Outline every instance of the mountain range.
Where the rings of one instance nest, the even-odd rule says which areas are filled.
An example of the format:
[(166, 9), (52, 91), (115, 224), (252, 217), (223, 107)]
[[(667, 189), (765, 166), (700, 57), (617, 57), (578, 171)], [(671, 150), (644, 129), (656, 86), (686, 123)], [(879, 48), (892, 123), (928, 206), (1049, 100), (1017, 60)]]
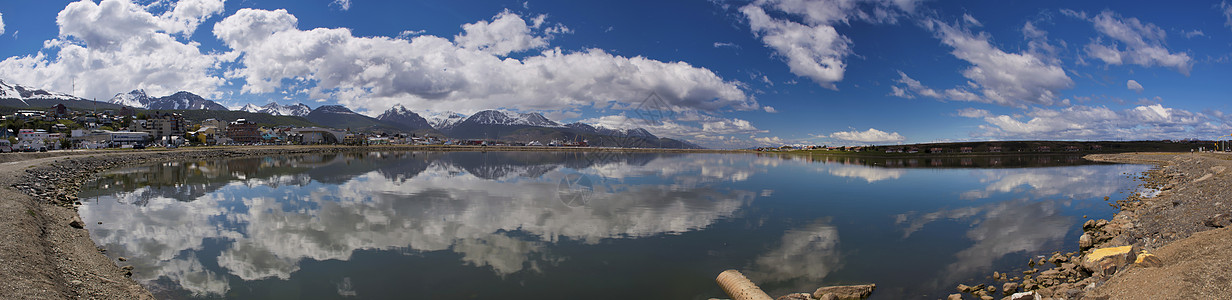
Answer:
[(297, 103), (293, 105), (280, 105), (275, 102), (271, 102), (263, 106), (257, 106), (250, 103), (239, 110), (243, 111), (257, 113), (264, 113), (276, 116), (298, 116), (302, 117), (307, 115), (313, 110), (303, 103)]
[[(263, 106), (247, 105), (239, 111), (298, 119), (301, 124), (305, 120), (319, 126), (360, 130), (396, 131), (465, 139), (485, 139), (524, 142), (538, 141), (545, 144), (553, 140), (566, 142), (587, 141), (593, 146), (614, 147), (691, 148), (702, 148), (689, 142), (658, 137), (643, 128), (617, 129), (594, 126), (582, 123), (561, 124), (535, 112), (525, 113), (497, 110), (483, 110), (468, 116), (453, 112), (427, 112), (425, 117), (401, 105), (395, 105), (375, 118), (360, 114), (340, 105), (325, 105), (312, 109), (301, 103), (286, 106), (271, 102)], [(91, 101), (67, 94), (46, 91), (0, 81), (0, 106), (45, 108), (60, 104), (80, 109), (117, 109), (124, 106), (150, 110), (181, 110), (196, 111), (191, 114), (205, 119), (229, 109), (224, 106), (190, 92), (182, 91), (163, 97), (151, 97), (142, 89), (121, 93), (104, 102)]]
[(219, 104), (211, 100), (207, 100), (202, 97), (190, 92), (181, 91), (168, 96), (153, 98), (148, 96), (144, 90), (139, 89), (126, 93), (121, 93), (114, 96), (109, 102), (120, 105), (143, 109), (156, 110), (229, 110), (224, 106)]

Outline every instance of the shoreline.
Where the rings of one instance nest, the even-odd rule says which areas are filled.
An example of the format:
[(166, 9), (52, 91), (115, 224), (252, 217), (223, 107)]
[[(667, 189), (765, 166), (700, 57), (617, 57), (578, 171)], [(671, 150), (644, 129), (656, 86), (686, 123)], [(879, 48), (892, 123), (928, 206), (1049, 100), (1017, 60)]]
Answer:
[[(1144, 198), (1133, 195), (1117, 204), (1120, 208), (1112, 220), (1089, 221), (1084, 226), (1085, 250), (1041, 259), (1021, 279), (1002, 274), (992, 282), (1014, 283), (1020, 288), (1032, 287), (1040, 296), (1073, 299), (1148, 299), (1174, 298), (1160, 292), (1172, 292), (1176, 295), (1227, 295), (1232, 266), (1232, 249), (1215, 249), (1195, 254), (1190, 249), (1226, 248), (1232, 241), (1232, 201), (1218, 203), (1232, 193), (1232, 155), (1175, 153), (1088, 154), (1087, 159), (1101, 162), (1147, 164), (1156, 165), (1141, 178), (1144, 186), (1162, 190), (1156, 197)], [(0, 229), (6, 241), (0, 245), (0, 294), (13, 298), (32, 299), (94, 298), (113, 299), (153, 299), (151, 293), (126, 275), (125, 262), (112, 260), (98, 250), (76, 211), (78, 193), (82, 184), (108, 169), (172, 161), (296, 154), (366, 151), (506, 151), (704, 153), (756, 153), (747, 151), (710, 150), (491, 147), (463, 146), (450, 147), (391, 145), (387, 146), (305, 146), (209, 147), (170, 149), (27, 153), (0, 154)], [(1090, 250), (1124, 245), (1136, 246), (1132, 254), (1141, 249), (1158, 256), (1159, 262), (1150, 266), (1134, 263), (1132, 257), (1127, 257), (1107, 275), (1107, 269), (1087, 270), (1079, 263)], [(1172, 277), (1176, 283), (1161, 289), (1153, 282)], [(1200, 275), (1213, 278), (1195, 287), (1190, 279)], [(1040, 269), (1047, 262), (1053, 262), (1058, 268)], [(997, 284), (998, 294), (1010, 291)], [(1225, 228), (1212, 230), (1219, 223)], [(1207, 266), (1193, 266), (1198, 261)]]
[(1020, 274), (993, 272), (991, 279), (974, 286), (961, 284), (954, 289), (959, 293), (949, 295), (948, 299), (1215, 299), (1226, 297), (1232, 290), (1232, 242), (1232, 164), (1232, 155), (1216, 153), (1122, 153), (1086, 155), (1086, 159), (1099, 162), (1141, 164), (1155, 166), (1136, 178), (1142, 182), (1139, 186), (1160, 192), (1146, 197), (1136, 192), (1113, 204), (1118, 210), (1110, 220), (1088, 220), (1083, 225), (1083, 235), (1079, 238), (1079, 250), (1067, 253), (1058, 250), (1050, 256), (1032, 259)]

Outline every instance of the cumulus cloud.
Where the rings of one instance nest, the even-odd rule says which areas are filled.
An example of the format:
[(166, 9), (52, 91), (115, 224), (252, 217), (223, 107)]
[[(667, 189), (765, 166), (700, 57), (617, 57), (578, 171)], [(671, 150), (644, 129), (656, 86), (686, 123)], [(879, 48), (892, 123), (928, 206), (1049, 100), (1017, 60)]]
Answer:
[(59, 38), (44, 42), (45, 50), (33, 55), (10, 57), (0, 62), (0, 74), (7, 81), (46, 89), (64, 91), (91, 98), (108, 99), (115, 94), (141, 88), (154, 95), (164, 95), (184, 90), (208, 96), (218, 95), (217, 88), (225, 82), (224, 78), (213, 74), (219, 64), (230, 59), (227, 55), (202, 53), (196, 42), (178, 40), (176, 36), (184, 37), (190, 35), (202, 21), (221, 12), (222, 1), (183, 1), (176, 3), (170, 11), (157, 16), (141, 6), (126, 0), (104, 0), (98, 3), (86, 0), (68, 4), (57, 16), (56, 22), (59, 28)]
[(774, 107), (768, 106), (763, 106), (763, 110), (766, 112), (771, 113), (777, 113), (777, 111)]
[(504, 56), (511, 53), (543, 48), (547, 46), (551, 35), (537, 35), (531, 30), (541, 27), (546, 16), (541, 15), (533, 20), (534, 24), (529, 25), (522, 17), (509, 11), (505, 10), (493, 18), (491, 22), (483, 21), (462, 25), (464, 32), (454, 37), (454, 41), (460, 46), (464, 48), (481, 50), (495, 55)]
[(1127, 81), (1127, 88), (1130, 90), (1140, 93), (1144, 91), (1144, 87), (1136, 81), (1131, 79)]
[[(1173, 68), (1183, 74), (1188, 75), (1193, 63), (1191, 58), (1187, 53), (1179, 52), (1175, 53), (1171, 52), (1165, 47), (1166, 33), (1163, 29), (1151, 23), (1144, 23), (1136, 18), (1124, 18), (1110, 11), (1104, 11), (1098, 15), (1083, 19), (1092, 22), (1096, 30), (1111, 41), (1106, 42), (1101, 39), (1095, 39), (1086, 46), (1087, 55), (1098, 59), (1109, 65), (1134, 64), (1147, 67), (1158, 66)], [(1072, 16), (1085, 18), (1085, 14)]]
[(991, 116), (990, 112), (986, 110), (981, 109), (969, 108), (965, 108), (959, 110), (957, 114), (958, 116), (970, 118), (982, 118), (986, 117)]
[[(964, 28), (958, 27), (935, 20), (925, 20), (926, 27), (935, 33), (942, 43), (953, 48), (951, 54), (973, 65), (962, 71), (963, 76), (970, 80), (967, 86), (959, 86), (946, 91), (946, 98), (954, 100), (982, 102), (1008, 106), (1023, 107), (1031, 104), (1046, 105), (1054, 105), (1060, 90), (1072, 88), (1074, 84), (1057, 62), (1030, 51), (1019, 53), (1008, 53), (991, 44), (991, 37), (986, 33), (975, 34)], [(906, 83), (909, 90), (913, 84), (906, 82), (906, 75), (901, 75), (900, 83)], [(1030, 33), (1041, 34), (1043, 31), (1031, 30)], [(978, 94), (967, 89), (978, 89)]]
[[(299, 30), (297, 18), (283, 10), (242, 9), (215, 25), (214, 34), (239, 54), (242, 66), (228, 75), (246, 80), (242, 91), (250, 93), (268, 93), (276, 90), (287, 80), (312, 85), (308, 92), (313, 98), (329, 98), (361, 111), (382, 111), (395, 104), (431, 110), (469, 112), (490, 108), (509, 107), (516, 104), (519, 109), (549, 110), (587, 106), (601, 107), (628, 106), (639, 103), (652, 91), (662, 98), (666, 109), (716, 110), (722, 108), (742, 110), (759, 109), (759, 105), (741, 89), (739, 82), (727, 81), (710, 70), (679, 62), (664, 62), (641, 57), (616, 56), (599, 49), (570, 52), (548, 48), (538, 55), (517, 58), (504, 58), (494, 54), (537, 44), (530, 42), (519, 44), (510, 40), (479, 39), (475, 33), (495, 30), (492, 25), (527, 21), (515, 15), (503, 13), (482, 29), (469, 30), (456, 41), (429, 35), (420, 35), (408, 40), (379, 37), (356, 37), (346, 28)], [(530, 27), (542, 26), (542, 18), (534, 18)]]
[(3, 15), (4, 14), (0, 13), (0, 34), (4, 34), (5, 32), (5, 24), (3, 20)]
[(1022, 116), (998, 115), (965, 115), (970, 117), (983, 119), (987, 124), (979, 126), (980, 131), (972, 133), (973, 136), (1007, 139), (1108, 140), (1147, 140), (1193, 138), (1205, 138), (1218, 135), (1232, 129), (1227, 123), (1207, 115), (1174, 108), (1169, 108), (1159, 104), (1138, 106), (1120, 111), (1105, 107), (1073, 106), (1062, 109), (1035, 109)]
[(889, 133), (879, 130), (870, 127), (867, 131), (855, 131), (835, 132), (829, 135), (830, 138), (847, 141), (867, 143), (886, 143), (901, 142), (905, 140), (905, 137), (896, 132)]
[[(853, 53), (851, 49), (852, 41), (847, 37), (838, 33), (833, 25), (849, 23), (852, 19), (876, 23), (894, 23), (903, 12), (910, 12), (914, 10), (915, 1), (816, 1), (794, 0), (758, 0), (739, 9), (748, 21), (752, 32), (767, 46), (785, 59), (791, 72), (796, 75), (806, 77), (826, 88), (837, 89), (835, 83), (843, 79), (846, 66), (844, 59)], [(802, 22), (771, 16), (767, 10), (801, 18)]]

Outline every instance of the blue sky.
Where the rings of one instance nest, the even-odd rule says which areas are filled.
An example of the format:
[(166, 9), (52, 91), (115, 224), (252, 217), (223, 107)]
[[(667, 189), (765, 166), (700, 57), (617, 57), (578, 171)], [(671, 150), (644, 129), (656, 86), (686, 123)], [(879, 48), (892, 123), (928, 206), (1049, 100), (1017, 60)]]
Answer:
[(156, 97), (187, 89), (235, 109), (249, 103), (341, 104), (373, 116), (398, 103), (422, 114), (500, 109), (541, 112), (557, 121), (587, 123), (616, 128), (643, 127), (658, 135), (686, 139), (709, 147), (726, 148), (788, 144), (862, 145), (950, 141), (1048, 139), (1075, 140), (1208, 139), (1232, 134), (1231, 86), (1232, 4), (1220, 1), (1157, 2), (1153, 1), (816, 1), (794, 0), (730, 1), (442, 1), (87, 0), (83, 1), (0, 1), (0, 80), (100, 99), (139, 88)]

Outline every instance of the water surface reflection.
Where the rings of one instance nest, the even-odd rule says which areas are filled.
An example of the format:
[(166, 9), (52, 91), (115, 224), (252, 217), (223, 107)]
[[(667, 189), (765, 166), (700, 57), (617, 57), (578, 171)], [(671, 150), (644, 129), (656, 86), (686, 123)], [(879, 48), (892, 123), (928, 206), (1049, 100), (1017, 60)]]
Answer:
[(1132, 186), (1122, 174), (1146, 169), (1140, 166), (1104, 165), (1011, 169), (911, 168), (859, 163), (749, 155), (697, 154), (610, 154), (509, 152), (456, 153), (357, 153), (170, 163), (115, 171), (86, 186), (81, 196), (91, 201), (80, 210), (96, 243), (135, 266), (134, 278), (165, 298), (337, 298), (402, 298), (409, 290), (425, 299), (543, 299), (598, 298), (705, 299), (722, 295), (711, 279), (722, 269), (739, 267), (773, 293), (810, 290), (823, 283), (878, 282), (881, 299), (943, 295), (953, 282), (981, 276), (1011, 261), (1073, 244), (1081, 215), (1102, 216), (1111, 212), (1101, 199)]

